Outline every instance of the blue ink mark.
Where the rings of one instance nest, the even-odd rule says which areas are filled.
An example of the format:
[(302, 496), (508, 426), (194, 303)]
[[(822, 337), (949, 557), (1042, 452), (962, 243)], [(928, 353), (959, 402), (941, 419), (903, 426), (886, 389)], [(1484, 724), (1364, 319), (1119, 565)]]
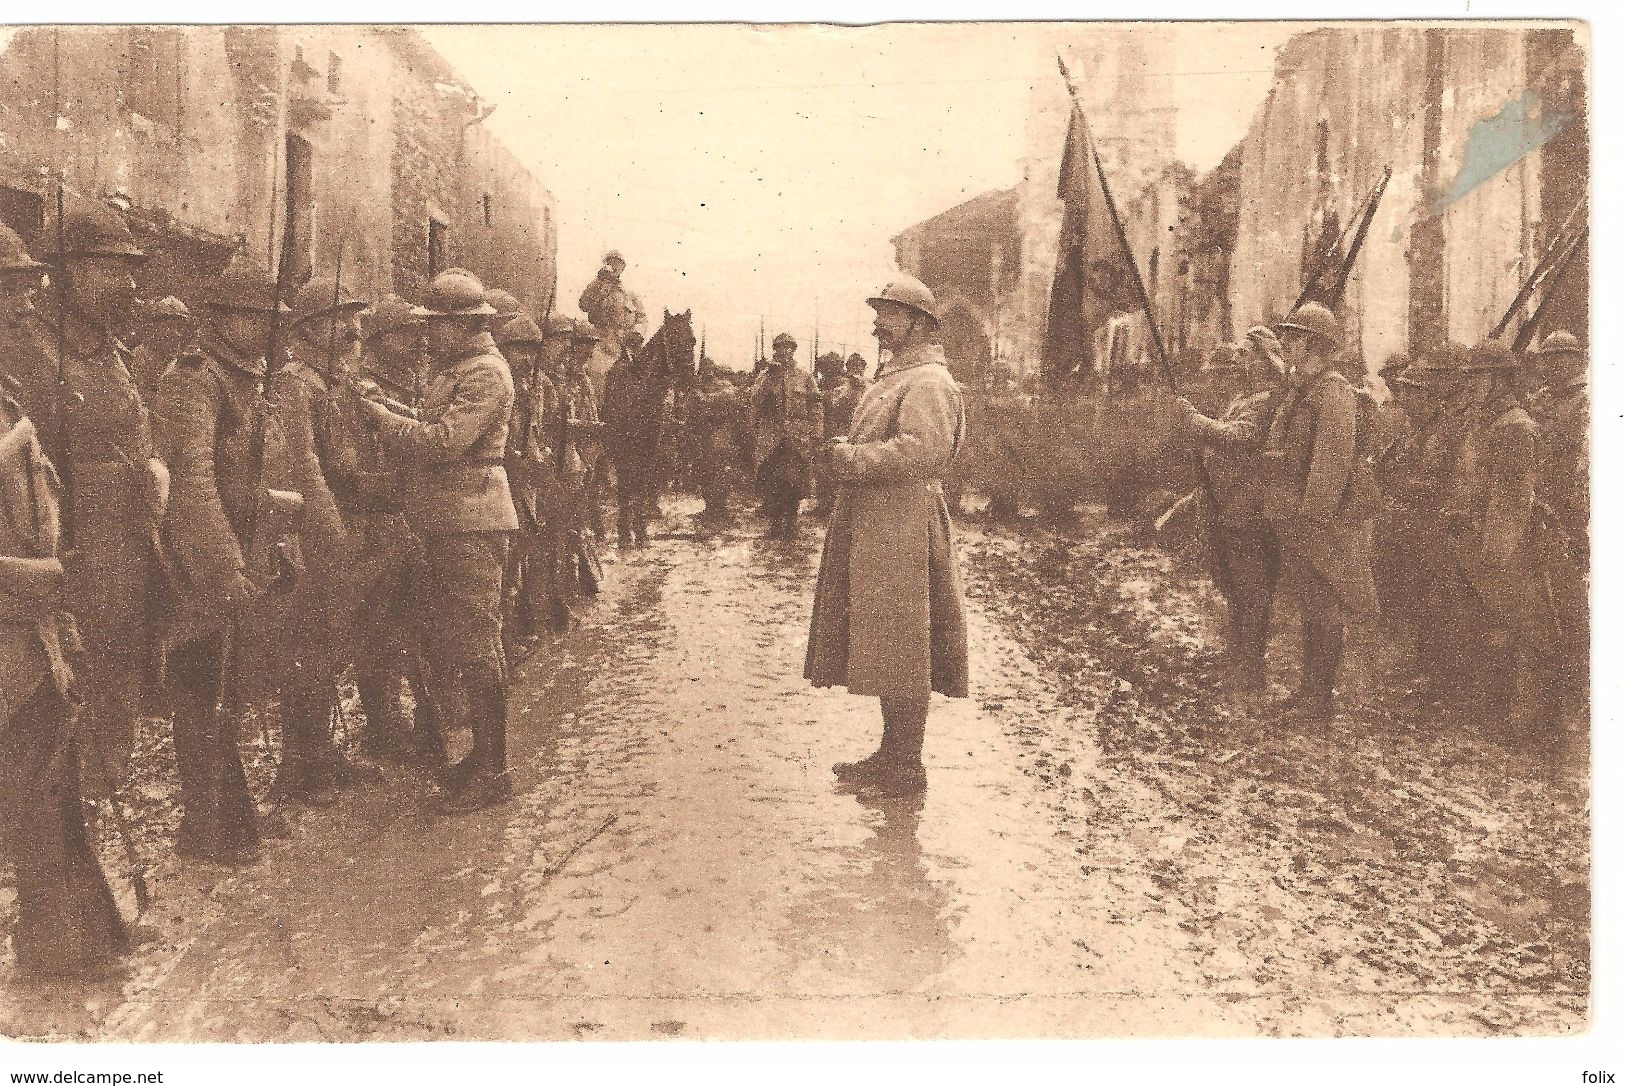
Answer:
[(1507, 103), (1495, 116), (1476, 122), (1469, 130), (1460, 168), (1453, 182), (1430, 200), (1430, 214), (1436, 217), (1476, 188), (1557, 136), (1573, 122), (1573, 116), (1543, 110), (1538, 92), (1529, 90)]

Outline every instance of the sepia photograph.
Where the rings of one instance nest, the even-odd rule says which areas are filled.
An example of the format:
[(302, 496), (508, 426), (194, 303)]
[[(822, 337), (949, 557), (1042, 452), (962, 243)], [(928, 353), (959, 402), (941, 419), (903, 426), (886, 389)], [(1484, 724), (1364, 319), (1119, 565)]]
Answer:
[(1591, 28), (1581, 20), (1224, 21), (610, 24), (198, 23), (0, 26), (0, 1037), (5, 1070), (63, 1069), (62, 1043), (653, 1042), (1246, 1038), (1582, 1038), (1597, 1027), (1593, 1002), (1591, 471)]

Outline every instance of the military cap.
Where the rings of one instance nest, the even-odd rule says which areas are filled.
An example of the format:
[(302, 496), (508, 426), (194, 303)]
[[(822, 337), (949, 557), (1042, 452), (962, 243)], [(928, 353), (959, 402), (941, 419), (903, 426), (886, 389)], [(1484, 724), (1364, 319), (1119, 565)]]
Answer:
[(776, 348), (782, 345), (787, 345), (793, 348), (797, 346), (797, 342), (793, 336), (786, 332), (782, 332), (775, 336), (772, 342), (772, 346)]
[(602, 341), (604, 337), (600, 331), (588, 321), (584, 320), (573, 321), (572, 339), (579, 341)]
[(413, 307), (395, 294), (388, 294), (363, 315), (363, 338), (367, 340), (403, 329), (416, 327), (419, 319), (412, 314)]
[(144, 305), (142, 313), (147, 320), (191, 320), (192, 314), (181, 300), (172, 295)]
[(273, 302), (278, 290), (276, 280), (266, 272), (245, 261), (234, 261), (204, 293), (202, 303), (205, 308), (224, 311), (238, 311), (269, 314), (276, 308), (281, 313), (291, 312), (285, 301), (279, 299), (273, 308)]
[(543, 342), (543, 335), (533, 319), (524, 313), (511, 315), (494, 333), (495, 342), (500, 346), (515, 345), (533, 345), (540, 346)]
[(1278, 329), (1300, 331), (1323, 340), (1334, 347), (1339, 346), (1342, 340), (1342, 329), (1337, 317), (1326, 307), (1316, 302), (1307, 302), (1297, 308), (1284, 320), (1277, 325)]
[(28, 253), (20, 237), (8, 227), (0, 222), (0, 274), (23, 273), (35, 273), (35, 279), (46, 265), (32, 259)]
[(576, 321), (566, 315), (554, 313), (547, 321), (544, 331), (545, 338), (570, 338), (574, 336)]
[(1560, 330), (1549, 334), (1541, 343), (1535, 353), (1541, 356), (1546, 356), (1566, 353), (1579, 354), (1584, 354), (1585, 350), (1579, 342), (1576, 336), (1569, 332)]
[(330, 316), (349, 316), (367, 308), (368, 303), (345, 290), (333, 276), (315, 277), (294, 291), (290, 304), (295, 324)]
[(936, 300), (932, 291), (916, 278), (902, 274), (887, 284), (878, 295), (867, 299), (867, 303), (872, 307), (881, 302), (887, 302), (908, 308), (929, 318), (934, 322), (939, 320)]
[[(45, 234), (52, 248), (51, 259), (113, 256), (144, 260), (146, 254), (136, 243), (123, 213), (105, 201), (77, 200), (67, 205), (59, 233), (55, 221), (47, 224)], [(55, 249), (57, 236), (61, 237), (62, 248), (60, 252)]]
[(1506, 344), (1497, 339), (1488, 339), (1471, 348), (1464, 370), (1468, 372), (1485, 372), (1520, 369), (1520, 364)]
[(459, 267), (439, 273), (428, 287), (423, 304), (412, 309), (413, 316), (429, 318), (497, 315), (497, 310), (488, 303), (484, 286), (474, 274)]
[(510, 315), (518, 313), (521, 307), (519, 301), (512, 293), (500, 288), (491, 288), (486, 291), (486, 301), (501, 315)]

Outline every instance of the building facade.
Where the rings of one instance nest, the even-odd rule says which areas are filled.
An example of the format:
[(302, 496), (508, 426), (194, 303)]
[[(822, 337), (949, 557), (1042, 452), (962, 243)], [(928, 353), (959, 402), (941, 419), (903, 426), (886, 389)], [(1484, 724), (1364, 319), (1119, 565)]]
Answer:
[(459, 264), (510, 290), (532, 308), (541, 309), (555, 281), (554, 201), (548, 190), (480, 125), (487, 111), (476, 92), (412, 29), (391, 27), (235, 27), (30, 28), (13, 32), (0, 58), (0, 218), (35, 243), (60, 175), (68, 191), (121, 203), (153, 257), (141, 274), (187, 300), (238, 252), (266, 267), (285, 229), (294, 282), (342, 264), (346, 286), (368, 296), (417, 294), (434, 271)]
[[(1425, 350), (1447, 340), (1473, 343), (1491, 330), (1588, 184), (1589, 168), (1585, 44), (1568, 28), (1426, 28), (1392, 25), (1322, 29), (1295, 36), (1280, 50), (1272, 88), (1240, 146), (1240, 217), (1230, 272), (1231, 309), (1248, 324), (1280, 317), (1297, 297), (1318, 233), (1348, 226), (1386, 165), (1393, 174), (1348, 285), (1342, 310), (1350, 347), (1373, 368), (1394, 355)], [(1582, 257), (1546, 321), (1584, 331), (1588, 270)]]
[[(1200, 368), (1211, 350), (1252, 325), (1277, 320), (1290, 308), (1324, 243), (1345, 234), (1386, 166), (1393, 172), (1348, 283), (1342, 306), (1349, 350), (1373, 369), (1396, 354), (1420, 352), (1447, 340), (1473, 343), (1492, 328), (1589, 186), (1588, 51), (1582, 32), (1571, 28), (1372, 25), (1314, 29), (1292, 37), (1278, 52), (1271, 89), (1244, 137), (1216, 168), (1199, 177), (1174, 158), (1174, 115), (1155, 73), (1167, 54), (1157, 30), (1138, 27), (1091, 34), (1068, 51), (1093, 131), (1169, 356), (1187, 373)], [(1055, 190), (1070, 103), (1059, 75), (1038, 82), (1031, 101), (1023, 181), (1014, 189), (1014, 222), (981, 223), (998, 242), (999, 289), (976, 303), (999, 314), (998, 355), (1023, 374), (1034, 372), (1041, 353), (1063, 213)], [(900, 266), (954, 296), (966, 285), (924, 254), (965, 243), (967, 222), (997, 194), (988, 194), (909, 229), (896, 239)], [(1154, 352), (1143, 314), (1124, 312), (1103, 329), (1097, 368), (1150, 361)], [(1544, 326), (1586, 330), (1589, 263), (1582, 252), (1544, 316)], [(978, 264), (966, 250), (960, 263)]]

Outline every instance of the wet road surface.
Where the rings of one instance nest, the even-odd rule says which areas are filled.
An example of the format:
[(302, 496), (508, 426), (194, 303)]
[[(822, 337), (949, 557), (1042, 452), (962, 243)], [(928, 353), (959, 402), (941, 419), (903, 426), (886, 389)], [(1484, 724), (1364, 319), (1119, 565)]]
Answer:
[(516, 799), (497, 809), (449, 819), (429, 811), (424, 776), (391, 768), (387, 784), (347, 795), (334, 808), (302, 813), (290, 839), (271, 843), (257, 865), (234, 873), (166, 859), (157, 874), (156, 939), (134, 959), (132, 973), (99, 989), (0, 1003), (8, 1033), (130, 1040), (341, 1040), (1190, 1035), (1406, 1030), (1389, 993), (1363, 992), (1375, 1018), (1340, 1023), (1354, 996), (1256, 983), (1253, 968), (1289, 946), (1306, 906), (1246, 875), (1247, 855), (1204, 855), (1205, 865), (1170, 865), (1213, 843), (1184, 823), (1178, 794), (1117, 769), (1096, 745), (1095, 709), (1077, 709), (974, 594), (970, 602), (973, 698), (934, 701), (925, 751), (930, 788), (919, 800), (867, 798), (838, 789), (829, 766), (867, 753), (879, 736), (877, 703), (810, 687), (799, 676), (818, 557), (815, 532), (797, 546), (683, 533), (613, 559), (604, 592), (572, 629), (517, 668), (508, 739)]

